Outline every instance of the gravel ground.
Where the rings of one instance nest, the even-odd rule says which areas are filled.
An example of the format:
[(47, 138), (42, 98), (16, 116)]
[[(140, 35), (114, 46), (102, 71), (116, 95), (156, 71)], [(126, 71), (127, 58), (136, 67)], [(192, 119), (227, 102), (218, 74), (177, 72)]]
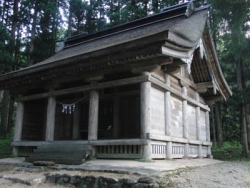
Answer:
[[(183, 171), (179, 172), (173, 174), (168, 177), (170, 179), (169, 184), (165, 187), (172, 188), (187, 188), (191, 187), (196, 188), (234, 188), (238, 187), (242, 188), (246, 188), (250, 187), (250, 162), (224, 162), (222, 163), (200, 167), (187, 169)], [(38, 180), (43, 177), (44, 172), (35, 171), (33, 172), (19, 172), (19, 168), (15, 167), (9, 167), (5, 165), (0, 168), (0, 188), (10, 187), (11, 188), (22, 188), (26, 187), (47, 188), (52, 188), (65, 187), (72, 188), (75, 186), (67, 185), (63, 186), (43, 182), (41, 183), (34, 183), (34, 180)], [(67, 173), (72, 175), (76, 172), (72, 171), (67, 171)], [(23, 180), (27, 182), (31, 182), (31, 185), (27, 185)], [(12, 179), (4, 178), (6, 177), (12, 177)], [(22, 180), (20, 183), (20, 179)]]
[(187, 188), (191, 187), (196, 188), (234, 188), (238, 187), (243, 188), (250, 188), (250, 162), (225, 162), (219, 164), (211, 165), (197, 168), (174, 175), (171, 179), (171, 187), (178, 188)]

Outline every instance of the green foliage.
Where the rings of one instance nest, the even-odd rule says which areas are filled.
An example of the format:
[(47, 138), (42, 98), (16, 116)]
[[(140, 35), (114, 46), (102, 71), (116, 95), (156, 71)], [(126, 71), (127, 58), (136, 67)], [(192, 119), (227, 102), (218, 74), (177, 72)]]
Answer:
[(9, 72), (11, 68), (13, 61), (12, 56), (10, 52), (10, 48), (11, 38), (9, 33), (6, 27), (0, 21), (0, 75), (3, 72)]
[(12, 150), (11, 144), (13, 136), (13, 131), (5, 137), (0, 137), (0, 149), (1, 147), (0, 154), (0, 158), (6, 158), (11, 156)]
[(239, 160), (250, 160), (250, 158), (243, 157), (242, 154), (242, 146), (240, 142), (236, 141), (233, 141), (229, 142), (224, 142), (222, 146), (220, 148), (212, 146), (212, 152), (214, 159), (222, 160), (226, 161)]
[(84, 184), (83, 183), (82, 188), (87, 188), (87, 186), (88, 185)]

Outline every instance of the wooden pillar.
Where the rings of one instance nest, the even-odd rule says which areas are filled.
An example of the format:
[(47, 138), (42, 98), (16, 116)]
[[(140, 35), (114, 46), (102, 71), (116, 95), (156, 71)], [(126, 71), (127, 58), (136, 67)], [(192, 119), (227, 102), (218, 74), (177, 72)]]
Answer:
[[(150, 132), (150, 96), (151, 86), (151, 82), (142, 82), (141, 85), (141, 107), (141, 138), (143, 139), (147, 139), (147, 134), (151, 133)], [(142, 154), (142, 158), (146, 160), (151, 160), (151, 145), (149, 140), (148, 144), (143, 146)], [(150, 73), (144, 72), (143, 75), (149, 74)]]
[[(197, 140), (200, 140), (201, 139), (201, 135), (200, 122), (200, 107), (196, 107), (196, 136)], [(197, 102), (199, 102), (199, 93), (195, 93), (195, 97)]]
[(170, 141), (171, 142), (167, 142), (167, 147), (166, 145), (167, 148), (166, 159), (172, 159), (173, 158), (172, 155), (172, 142)]
[(98, 117), (99, 99), (99, 94), (97, 90), (92, 90), (91, 92), (90, 90), (90, 95), (89, 110), (89, 114), (88, 131), (88, 140), (97, 140), (98, 134)]
[(210, 128), (209, 115), (209, 111), (206, 111), (205, 116), (206, 130), (206, 141), (210, 142)]
[[(209, 111), (206, 111), (206, 118), (205, 116), (206, 120), (205, 118), (206, 126), (206, 141), (210, 142), (211, 141), (210, 138), (210, 126), (209, 115)], [(207, 157), (209, 158), (213, 158), (212, 154), (211, 153), (211, 146), (208, 146), (208, 152)]]
[[(166, 92), (165, 93), (165, 135), (170, 136), (171, 136), (171, 95), (169, 91), (168, 91)], [(167, 74), (165, 74), (165, 82), (167, 86), (170, 86), (170, 76)]]
[(23, 122), (24, 108), (24, 103), (22, 102), (18, 102), (17, 104), (16, 117), (15, 128), (14, 137), (13, 141), (15, 142), (16, 141), (21, 141), (22, 131)]
[[(171, 93), (168, 91), (166, 91), (165, 94), (165, 135), (170, 136), (171, 136)], [(166, 159), (172, 159), (172, 142), (170, 141), (171, 142), (167, 142), (167, 146)], [(169, 74), (165, 74), (165, 84), (168, 86), (170, 86), (170, 78)]]
[[(24, 104), (23, 102), (19, 102), (17, 103), (16, 116), (15, 129), (13, 141), (16, 142), (21, 141), (22, 133), (23, 124), (24, 108)], [(13, 147), (12, 154), (13, 156), (17, 157), (18, 155), (18, 147)]]
[[(188, 139), (188, 122), (187, 107), (187, 100), (183, 100), (182, 104), (183, 106), (182, 105), (183, 113), (183, 137)], [(185, 95), (187, 95), (187, 91), (186, 87), (182, 87), (182, 91), (183, 95), (187, 96)]]
[(75, 139), (79, 139), (80, 137), (80, 105), (78, 104), (76, 104), (73, 116), (73, 125), (72, 138)]
[[(97, 90), (93, 90), (91, 91), (90, 92), (89, 110), (88, 133), (88, 139), (89, 141), (93, 140), (97, 140), (98, 138), (98, 119), (99, 101), (99, 94)], [(94, 146), (92, 148), (92, 152), (91, 157), (96, 157), (96, 150)]]
[(53, 141), (54, 139), (55, 120), (56, 103), (56, 98), (54, 97), (50, 97), (48, 98), (47, 113), (46, 129), (45, 140), (48, 141)]
[[(183, 121), (182, 119), (183, 123), (183, 138), (189, 139), (188, 138), (188, 120), (187, 107), (188, 103), (187, 105), (187, 100), (183, 100), (182, 105), (182, 109)], [(185, 144), (184, 149), (184, 158), (187, 158), (189, 154), (189, 144)], [(183, 95), (187, 96), (187, 89), (186, 87), (182, 87), (182, 91)]]
[[(196, 107), (196, 134), (197, 140), (201, 140), (201, 134), (200, 119), (200, 107)], [(198, 148), (198, 158), (202, 158), (202, 145), (199, 145)], [(199, 102), (200, 102), (199, 99), (199, 93), (196, 92), (195, 95), (196, 101)]]

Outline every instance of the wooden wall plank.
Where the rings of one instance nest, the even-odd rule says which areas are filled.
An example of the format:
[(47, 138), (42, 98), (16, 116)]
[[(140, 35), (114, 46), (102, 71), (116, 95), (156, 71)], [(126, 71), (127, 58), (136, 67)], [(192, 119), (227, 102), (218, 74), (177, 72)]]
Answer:
[(201, 135), (200, 139), (203, 141), (206, 141), (207, 137), (206, 132), (206, 112), (202, 110), (200, 112), (200, 123)]
[(159, 90), (156, 88), (152, 87), (151, 90), (150, 104), (151, 108), (150, 117), (151, 115), (151, 133), (160, 134), (165, 135), (165, 116), (164, 118), (165, 112), (164, 96), (164, 92)]
[(172, 111), (171, 118), (171, 136), (176, 137), (183, 137), (183, 126), (182, 119), (183, 121), (182, 109), (182, 101), (172, 96), (171, 97), (171, 107)]
[(189, 139), (194, 140), (198, 139), (197, 138), (196, 131), (197, 133), (196, 126), (196, 110), (194, 106), (188, 104), (187, 112), (188, 116), (188, 120), (189, 124), (188, 131)]

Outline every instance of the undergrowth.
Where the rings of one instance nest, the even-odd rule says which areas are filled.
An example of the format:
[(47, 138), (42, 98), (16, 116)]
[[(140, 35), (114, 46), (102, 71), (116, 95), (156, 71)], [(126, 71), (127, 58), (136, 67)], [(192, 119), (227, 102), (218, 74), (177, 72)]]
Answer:
[(12, 151), (11, 144), (13, 136), (13, 133), (8, 134), (6, 137), (0, 137), (0, 158), (6, 158), (11, 156)]
[(212, 149), (212, 154), (214, 158), (215, 159), (228, 161), (237, 160), (249, 160), (250, 162), (250, 157), (246, 157), (242, 156), (242, 146), (240, 142), (234, 141), (230, 141), (232, 142), (224, 142), (222, 146), (220, 147), (213, 146)]

